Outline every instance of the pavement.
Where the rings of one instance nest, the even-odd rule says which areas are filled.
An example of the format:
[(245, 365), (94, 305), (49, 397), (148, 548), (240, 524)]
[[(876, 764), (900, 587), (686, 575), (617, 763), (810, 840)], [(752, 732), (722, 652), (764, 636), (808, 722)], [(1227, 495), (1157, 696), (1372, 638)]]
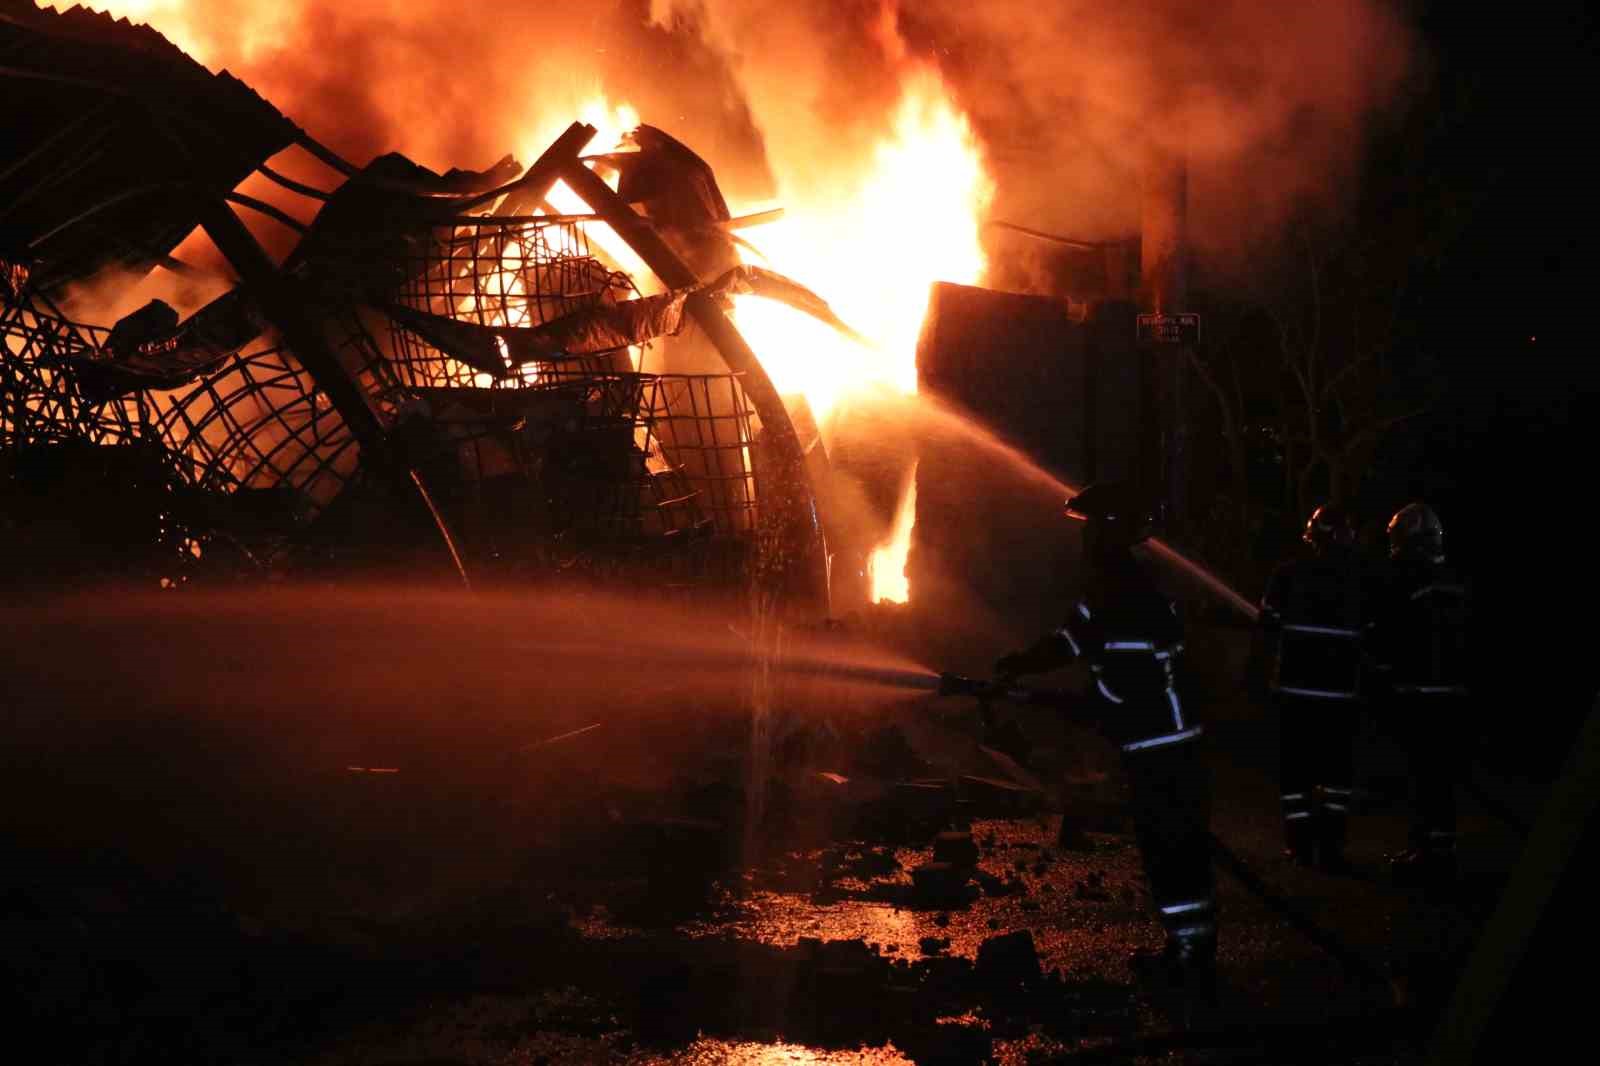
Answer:
[[(1228, 687), (1228, 654), (1206, 684), (1216, 835), (1273, 892), (1364, 965), (1332, 958), (1235, 877), (1218, 872), (1222, 932), (1217, 1002), (1198, 1006), (1138, 987), (1128, 968), (1129, 952), (1161, 943), (1122, 806), (1115, 751), (1035, 710), (1018, 719), (1033, 745), (1026, 767), (983, 748), (975, 708), (923, 692), (799, 686), (752, 714), (744, 679), (625, 669), (542, 670), (515, 609), (402, 612), (320, 604), (271, 612), (162, 607), (0, 614), (12, 731), (3, 769), (4, 835), (15, 871), (2, 907), (11, 981), (58, 1061), (304, 1063), (823, 1063), (1133, 1061), (1385, 1063), (1419, 1061), (1419, 1048), (1519, 849), (1518, 832), (1482, 806), (1463, 800), (1463, 890), (1451, 902), (1425, 901), (1388, 883), (1384, 857), (1405, 842), (1402, 753), (1378, 733), (1361, 738), (1363, 808), (1352, 821), (1351, 877), (1301, 870), (1279, 856), (1274, 723)], [(1538, 785), (1498, 780), (1488, 786), (1524, 815), (1537, 804)]]

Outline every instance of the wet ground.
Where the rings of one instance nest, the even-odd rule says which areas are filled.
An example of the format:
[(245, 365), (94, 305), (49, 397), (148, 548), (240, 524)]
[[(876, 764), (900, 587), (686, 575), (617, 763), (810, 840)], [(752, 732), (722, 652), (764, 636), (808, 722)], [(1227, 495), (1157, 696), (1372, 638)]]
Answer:
[[(1290, 866), (1278, 856), (1274, 725), (1234, 693), (1235, 636), (1196, 634), (1191, 642), (1213, 662), (1196, 682), (1208, 705), (1218, 835), (1264, 889), (1219, 871), (1223, 934), (1217, 1001), (1194, 1004), (1134, 982), (1127, 955), (1160, 942), (1122, 808), (1115, 754), (1098, 739), (1033, 711), (1019, 721), (1033, 744), (1025, 767), (984, 747), (974, 707), (923, 692), (797, 681), (752, 697), (748, 670), (728, 664), (725, 637), (686, 643), (672, 615), (597, 600), (549, 607), (400, 594), (345, 599), (288, 594), (243, 612), (219, 602), (98, 603), (0, 614), (9, 738), (2, 771), (10, 877), (0, 906), (10, 981), (48, 1050), (39, 1062), (464, 1063), (1382, 1062), (1411, 1061), (1518, 848), (1517, 833), (1477, 804), (1465, 807), (1464, 887), (1451, 901), (1424, 900), (1390, 885), (1382, 857), (1404, 842), (1403, 760), (1381, 735), (1362, 738), (1364, 809), (1353, 824), (1353, 876), (1335, 878)], [(861, 661), (900, 668), (921, 653), (902, 624), (828, 637)], [(1514, 814), (1536, 806), (1538, 785), (1492, 782)], [(1338, 945), (1342, 962), (1288, 924), (1281, 901)], [(822, 654), (797, 638), (789, 655)], [(674, 633), (655, 642), (619, 631)]]

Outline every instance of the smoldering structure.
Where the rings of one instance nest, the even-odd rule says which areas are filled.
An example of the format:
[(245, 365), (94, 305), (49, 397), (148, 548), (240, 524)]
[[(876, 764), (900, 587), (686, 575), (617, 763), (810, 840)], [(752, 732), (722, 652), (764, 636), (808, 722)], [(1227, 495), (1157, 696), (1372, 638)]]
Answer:
[[(0, 163), (0, 452), (6, 538), (44, 571), (82, 572), (103, 563), (174, 581), (221, 558), (246, 572), (430, 555), (471, 576), (582, 572), (660, 585), (725, 586), (753, 579), (775, 597), (825, 605), (826, 564), (812, 472), (817, 464), (814, 427), (803, 441), (775, 388), (726, 313), (734, 292), (779, 298), (845, 329), (816, 296), (780, 275), (739, 264), (728, 210), (708, 165), (667, 133), (641, 126), (624, 151), (584, 157), (596, 130), (575, 122), (525, 172), (508, 158), (487, 171), (435, 173), (395, 154), (358, 168), (334, 154), (228, 73), (210, 74), (153, 30), (76, 8), (62, 14), (9, 3), (0, 17), (6, 107)], [(75, 285), (131, 289), (159, 268), (183, 280), (200, 273), (172, 253), (196, 227), (218, 248), (237, 281), (185, 318), (159, 298), (112, 322), (80, 322), (64, 309)], [(279, 174), (266, 161), (294, 144), (345, 177), (324, 192)], [(253, 173), (319, 205), (309, 227), (267, 202), (233, 191)], [(649, 296), (590, 237), (604, 222), (662, 282)], [(233, 210), (238, 207), (293, 230), (298, 242), (280, 267)], [(546, 198), (563, 181), (590, 210), (562, 215)], [(659, 346), (660, 373), (639, 370), (643, 345)], [(96, 530), (96, 544), (58, 536), (65, 530)], [(618, 171), (618, 193), (596, 171)]]

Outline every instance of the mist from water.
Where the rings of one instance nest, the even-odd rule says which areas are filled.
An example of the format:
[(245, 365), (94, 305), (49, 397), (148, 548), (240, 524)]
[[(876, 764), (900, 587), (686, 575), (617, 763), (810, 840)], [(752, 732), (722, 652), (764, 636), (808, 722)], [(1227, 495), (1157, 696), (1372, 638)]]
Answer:
[[(171, 593), (117, 588), (0, 608), (18, 723), (71, 707), (87, 720), (153, 712), (165, 717), (240, 715), (266, 730), (311, 728), (323, 738), (372, 732), (420, 744), (464, 729), (490, 748), (520, 746), (588, 725), (611, 710), (624, 719), (643, 708), (688, 707), (741, 714), (761, 642), (740, 600), (684, 602), (635, 591), (492, 589), (471, 593), (420, 583), (185, 588)], [(903, 656), (824, 629), (786, 626), (779, 664), (792, 663), (810, 701), (846, 706), (901, 675), (928, 672)], [(330, 761), (360, 754), (341, 750)]]
[[(984, 457), (1002, 465), (1022, 481), (1058, 496), (1064, 502), (1082, 489), (1040, 465), (1026, 451), (1009, 442), (971, 416), (928, 394), (923, 393), (901, 398), (876, 397), (871, 404), (882, 411), (885, 432), (911, 432), (920, 440), (958, 440), (979, 450)], [(1260, 610), (1217, 573), (1158, 537), (1147, 541), (1149, 553), (1162, 564), (1185, 575), (1222, 604), (1254, 623)]]

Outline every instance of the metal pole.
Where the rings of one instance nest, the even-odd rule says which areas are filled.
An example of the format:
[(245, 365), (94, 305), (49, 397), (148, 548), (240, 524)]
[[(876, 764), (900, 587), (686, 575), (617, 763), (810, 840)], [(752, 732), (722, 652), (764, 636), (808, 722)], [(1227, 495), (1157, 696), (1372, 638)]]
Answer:
[(596, 128), (584, 123), (574, 121), (518, 179), (506, 186), (480, 195), (462, 203), (450, 205), (453, 210), (463, 211), (489, 203), (502, 194), (506, 197), (495, 211), (499, 216), (527, 214), (538, 209), (564, 171), (569, 168), (596, 134)]
[[(1149, 159), (1143, 193), (1141, 264), (1146, 309), (1158, 314), (1177, 314), (1187, 312), (1187, 167), (1182, 154), (1154, 148)], [(1151, 397), (1156, 409), (1146, 412), (1153, 454), (1147, 456), (1146, 467), (1156, 478), (1151, 488), (1160, 487), (1167, 511), (1171, 531), (1180, 532), (1187, 513), (1188, 430), (1184, 399), (1184, 380), (1189, 354), (1188, 345), (1161, 345), (1145, 356), (1155, 362), (1149, 368)]]

